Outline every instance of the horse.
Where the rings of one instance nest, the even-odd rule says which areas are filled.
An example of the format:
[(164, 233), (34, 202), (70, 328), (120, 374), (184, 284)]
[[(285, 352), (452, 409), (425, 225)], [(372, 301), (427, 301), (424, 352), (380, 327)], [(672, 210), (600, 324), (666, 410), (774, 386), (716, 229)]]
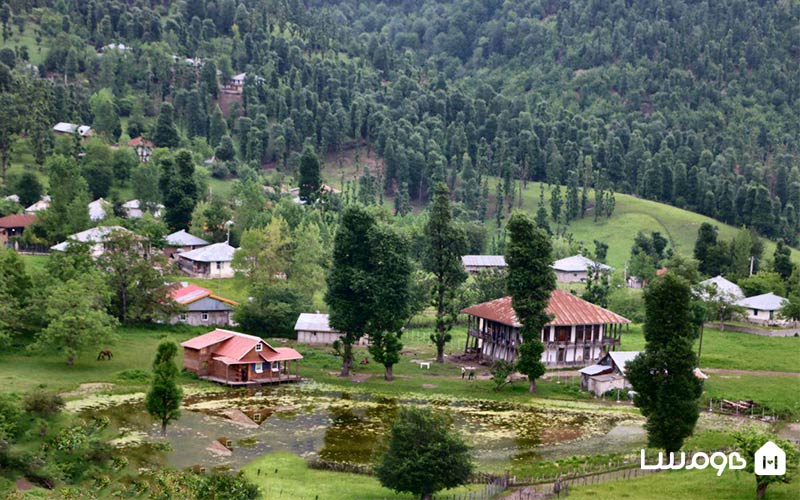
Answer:
[(113, 354), (111, 350), (101, 350), (98, 355), (97, 358), (98, 361), (105, 360), (110, 360), (113, 358)]

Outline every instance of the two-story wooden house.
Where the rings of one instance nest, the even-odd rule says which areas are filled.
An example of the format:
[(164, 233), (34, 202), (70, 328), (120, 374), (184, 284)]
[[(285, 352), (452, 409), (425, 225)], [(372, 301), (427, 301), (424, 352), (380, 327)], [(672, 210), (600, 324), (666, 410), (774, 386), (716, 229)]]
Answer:
[[(546, 311), (552, 318), (542, 330), (540, 339), (545, 346), (541, 361), (549, 367), (574, 366), (585, 366), (599, 359), (608, 352), (619, 348), (622, 325), (627, 325), (631, 322), (623, 317), (562, 290), (553, 290)], [(468, 333), (465, 352), (478, 352), (484, 358), (513, 362), (516, 358), (521, 340), (519, 333), (521, 325), (513, 308), (511, 296), (467, 307), (462, 312), (468, 315)]]

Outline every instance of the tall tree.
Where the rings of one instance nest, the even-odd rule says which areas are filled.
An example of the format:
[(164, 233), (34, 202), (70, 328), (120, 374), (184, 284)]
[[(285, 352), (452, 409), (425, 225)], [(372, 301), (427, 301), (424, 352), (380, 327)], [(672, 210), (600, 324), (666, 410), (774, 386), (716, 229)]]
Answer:
[(291, 237), (287, 223), (279, 216), (274, 215), (267, 227), (249, 229), (245, 230), (242, 235), (239, 249), (235, 252), (232, 264), (233, 268), (244, 273), (251, 284), (260, 283), (273, 283), (285, 276), (289, 268)]
[(92, 125), (96, 132), (106, 137), (108, 140), (115, 141), (119, 139), (121, 132), (121, 123), (119, 117), (119, 113), (110, 89), (104, 88), (95, 93), (90, 97), (89, 102), (93, 117)]
[(402, 408), (390, 431), (385, 452), (379, 457), (375, 472), (381, 484), (398, 492), (407, 492), (418, 496), (423, 500), (431, 500), (434, 494), (443, 489), (455, 487), (466, 483), (474, 468), (470, 456), (468, 447), (456, 433), (452, 432), (445, 416), (434, 413), (429, 409)]
[(400, 352), (403, 346), (400, 340), (403, 326), (411, 316), (411, 292), (410, 283), (412, 267), (408, 257), (408, 244), (404, 237), (390, 227), (378, 225), (370, 231), (368, 243), (372, 253), (372, 271), (369, 275), (373, 281), (371, 288), (371, 296), (365, 298), (372, 303), (368, 328), (370, 344), (368, 349), (373, 358), (385, 368), (385, 379), (389, 381), (393, 380), (393, 366), (400, 360)]
[(343, 334), (340, 340), (343, 360), (341, 376), (348, 376), (353, 362), (352, 345), (366, 333), (372, 304), (363, 298), (369, 294), (372, 281), (370, 277), (371, 250), (365, 243), (368, 239), (369, 232), (376, 224), (374, 216), (364, 207), (357, 205), (349, 205), (342, 211), (341, 218), (334, 240), (332, 267), (328, 274), (325, 300), (329, 307), (330, 325)]
[(159, 419), (161, 426), (161, 435), (166, 437), (167, 426), (170, 421), (177, 419), (180, 415), (180, 405), (183, 394), (177, 383), (177, 379), (179, 372), (175, 360), (177, 353), (177, 345), (170, 341), (165, 341), (159, 344), (153, 364), (153, 372), (151, 385), (146, 397), (146, 407), (149, 414)]
[(289, 281), (293, 286), (308, 297), (312, 297), (316, 292), (324, 289), (325, 283), (325, 274), (326, 252), (322, 245), (319, 225), (309, 222), (303, 222), (297, 229), (293, 238), (294, 248), (288, 274)]
[(467, 245), (466, 235), (462, 229), (454, 224), (451, 213), (448, 187), (443, 183), (438, 183), (435, 189), (434, 197), (425, 231), (425, 246), (423, 256), (423, 268), (434, 275), (432, 291), (433, 304), (436, 309), (436, 327), (431, 339), (437, 347), (437, 362), (444, 363), (444, 346), (451, 340), (450, 330), (458, 315), (456, 298), (457, 290), (467, 277), (461, 262), (461, 256), (466, 253)]
[(173, 108), (170, 103), (163, 103), (159, 114), (155, 129), (152, 136), (152, 140), (158, 147), (175, 148), (179, 146), (180, 142), (180, 137), (177, 129), (174, 123)]
[(195, 168), (191, 153), (187, 150), (181, 150), (175, 156), (174, 161), (170, 158), (165, 158), (162, 164), (162, 172), (160, 183), (166, 213), (164, 219), (167, 225), (173, 230), (188, 229), (194, 209), (199, 197), (198, 188), (195, 178)]
[[(746, 471), (754, 475), (756, 482), (756, 500), (763, 500), (769, 484), (788, 484), (793, 481), (800, 464), (800, 454), (795, 443), (786, 439), (780, 439), (776, 436), (765, 433), (754, 426), (734, 433), (734, 440), (746, 463)], [(755, 475), (756, 452), (769, 441), (775, 443), (786, 455), (786, 473), (782, 475)]]
[(691, 288), (687, 281), (671, 272), (652, 280), (645, 292), (646, 319), (644, 327), (645, 351), (627, 365), (628, 378), (636, 394), (634, 402), (647, 420), (645, 427), (647, 431), (649, 445), (672, 453), (680, 450), (686, 438), (692, 434), (699, 415), (697, 401), (702, 393), (703, 385), (701, 380), (695, 376), (694, 370), (697, 366), (697, 359), (692, 346), (697, 332), (694, 324)]
[(524, 213), (515, 212), (510, 219), (507, 228), (510, 240), (506, 250), (506, 260), (508, 267), (507, 286), (517, 318), (523, 326), (520, 330), (521, 341), (516, 369), (528, 377), (530, 393), (536, 392), (536, 379), (545, 373), (545, 367), (540, 360), (545, 347), (540, 340), (544, 326), (551, 318), (546, 312), (552, 291), (556, 288), (555, 274), (550, 266), (552, 262), (552, 248), (549, 237)]
[(307, 144), (300, 159), (300, 172), (299, 185), (300, 191), (299, 195), (301, 200), (312, 205), (319, 198), (321, 186), (320, 167), (320, 162), (312, 146)]

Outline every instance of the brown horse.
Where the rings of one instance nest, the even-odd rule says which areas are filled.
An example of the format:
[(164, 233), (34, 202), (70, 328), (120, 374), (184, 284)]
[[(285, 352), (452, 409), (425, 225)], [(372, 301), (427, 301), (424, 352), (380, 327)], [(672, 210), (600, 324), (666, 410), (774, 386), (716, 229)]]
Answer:
[(103, 350), (101, 351), (100, 351), (97, 357), (97, 361), (104, 360), (110, 360), (113, 358), (113, 354), (111, 350)]

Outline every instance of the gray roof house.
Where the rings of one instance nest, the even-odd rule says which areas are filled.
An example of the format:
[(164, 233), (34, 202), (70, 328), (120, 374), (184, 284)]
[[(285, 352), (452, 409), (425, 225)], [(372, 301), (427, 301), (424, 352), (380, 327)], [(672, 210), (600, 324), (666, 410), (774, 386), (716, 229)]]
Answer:
[(638, 351), (611, 351), (601, 358), (596, 364), (588, 366), (580, 370), (581, 376), (581, 388), (593, 392), (599, 397), (611, 390), (618, 389), (624, 389), (630, 387), (626, 377), (626, 365), (641, 353)]
[(466, 255), (461, 257), (462, 264), (467, 272), (472, 273), (476, 273), (484, 270), (501, 269), (505, 268), (507, 265), (503, 255)]
[(96, 258), (103, 254), (105, 250), (104, 243), (108, 236), (113, 232), (118, 231), (132, 234), (132, 232), (125, 228), (120, 226), (98, 226), (69, 236), (67, 240), (51, 247), (52, 251), (66, 251), (71, 243), (77, 242), (89, 244), (91, 251), (91, 255)]
[(198, 285), (182, 282), (172, 289), (170, 295), (173, 300), (181, 306), (181, 311), (170, 318), (172, 324), (183, 323), (193, 326), (207, 326), (211, 325), (222, 326), (235, 326), (233, 319), (234, 307), (238, 304), (234, 301), (215, 295), (209, 290)]
[(232, 247), (227, 242), (223, 242), (200, 247), (186, 252), (175, 253), (179, 266), (181, 270), (192, 276), (200, 278), (226, 278), (233, 277), (234, 271), (231, 265), (236, 248)]
[(166, 245), (164, 250), (165, 254), (168, 258), (176, 258), (177, 254), (188, 252), (203, 247), (208, 246), (210, 243), (183, 230), (181, 230), (165, 236)]
[(590, 268), (600, 272), (610, 272), (614, 269), (607, 265), (597, 262), (585, 257), (581, 253), (573, 256), (561, 259), (554, 262), (551, 266), (556, 272), (557, 280), (561, 282), (585, 282), (588, 278), (588, 272)]
[(717, 293), (732, 302), (740, 300), (744, 298), (744, 294), (739, 286), (720, 275), (700, 282), (699, 284), (704, 287), (716, 287)]
[(738, 300), (735, 304), (746, 309), (746, 319), (752, 323), (770, 326), (782, 324), (787, 322), (780, 318), (778, 314), (788, 300), (771, 292), (764, 294)]

